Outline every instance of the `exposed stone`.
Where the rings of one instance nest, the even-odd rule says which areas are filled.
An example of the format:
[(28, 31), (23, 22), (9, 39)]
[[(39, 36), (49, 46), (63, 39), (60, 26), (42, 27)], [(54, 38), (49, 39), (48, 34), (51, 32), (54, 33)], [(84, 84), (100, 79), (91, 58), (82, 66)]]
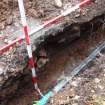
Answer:
[(77, 87), (78, 86), (78, 82), (77, 81), (73, 81), (71, 84), (72, 86)]
[(76, 95), (75, 95), (76, 96), (72, 99), (77, 100), (81, 97), (80, 96)]
[(95, 83), (99, 83), (100, 81), (100, 79), (96, 78), (95, 77), (95, 81), (94, 79)]
[(0, 74), (1, 76), (4, 72), (3, 68), (0, 68)]
[(0, 30), (3, 30), (5, 28), (5, 24), (6, 23), (2, 22), (0, 24)]
[(55, 0), (55, 5), (58, 7), (62, 7), (63, 3), (62, 5), (62, 0)]
[(13, 22), (13, 16), (11, 16), (7, 18), (6, 23), (7, 25), (11, 25)]
[(75, 16), (77, 19), (80, 15), (81, 14), (76, 14)]
[(5, 39), (4, 42), (7, 43), (8, 43), (8, 39)]

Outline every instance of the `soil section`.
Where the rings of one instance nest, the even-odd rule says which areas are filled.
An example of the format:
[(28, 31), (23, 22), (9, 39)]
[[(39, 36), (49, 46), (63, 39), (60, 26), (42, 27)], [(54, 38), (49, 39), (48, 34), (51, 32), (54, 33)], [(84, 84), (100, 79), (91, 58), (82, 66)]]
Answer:
[[(30, 84), (29, 81), (31, 81), (30, 76), (31, 78), (30, 74), (26, 68), (27, 66), (27, 54), (25, 44), (23, 41), (21, 44), (17, 44), (14, 48), (10, 48), (6, 53), (0, 54), (0, 101), (2, 102), (7, 99), (11, 97), (15, 93), (18, 88), (23, 87), (23, 85), (19, 87), (19, 84), (24, 84), (20, 82), (22, 79), (26, 81), (26, 83)], [(61, 75), (60, 74), (65, 68), (67, 63), (69, 63), (66, 61), (73, 60), (75, 62), (74, 59), (76, 57), (80, 59), (79, 61), (77, 60), (78, 64), (82, 59), (79, 54), (83, 54), (83, 46), (84, 48), (86, 43), (90, 41), (89, 46), (90, 44), (95, 42), (91, 41), (94, 39), (85, 39), (88, 40), (79, 46), (79, 44), (78, 44), (78, 48), (76, 48), (75, 43), (73, 48), (72, 45), (69, 50), (64, 47), (61, 46), (56, 48), (52, 46), (49, 52), (53, 53), (54, 54), (49, 54), (51, 57), (52, 55), (51, 60), (48, 65), (45, 66), (45, 69), (50, 69), (50, 72), (46, 74), (46, 70), (41, 71), (40, 77), (42, 77), (38, 80), (41, 81), (40, 86), (43, 91), (47, 91), (46, 90), (57, 82), (57, 77)], [(49, 36), (62, 35), (56, 33), (61, 32), (65, 29), (64, 28), (68, 26), (68, 27), (73, 23), (81, 24), (85, 22), (88, 22), (95, 17), (100, 15), (104, 13), (105, 9), (105, 1), (100, 0), (96, 0), (96, 1), (85, 8), (83, 8), (82, 13), (79, 11), (77, 11), (64, 19), (58, 24), (44, 30), (38, 33), (37, 34), (41, 36), (40, 38), (36, 39), (35, 37), (36, 33), (35, 35), (31, 37), (33, 48), (33, 52), (35, 49), (35, 45), (38, 45), (44, 41)], [(2, 17), (0, 21), (1, 21), (0, 27), (1, 31), (0, 38), (1, 36), (0, 42), (0, 46), (4, 46), (6, 44), (10, 42), (18, 37), (18, 34), (22, 35), (21, 25), (19, 12), (18, 10), (17, 1), (7, 0), (2, 0), (0, 3), (1, 7), (0, 9), (1, 13), (0, 16)], [(81, 1), (71, 1), (65, 0), (62, 8), (58, 8), (54, 6), (54, 2), (49, 2), (48, 0), (32, 1), (27, 0), (26, 2), (25, 0), (25, 6), (29, 23), (31, 23), (32, 28), (30, 29), (33, 29), (44, 21), (48, 20), (48, 19), (53, 17), (59, 15), (61, 11), (63, 11), (69, 7), (70, 7), (76, 4)], [(43, 78), (47, 78), (51, 77), (50, 80), (46, 86), (43, 84), (45, 79)], [(74, 58), (70, 58), (68, 57), (75, 53), (76, 54)], [(33, 84), (29, 85), (30, 89), (33, 91)], [(37, 21), (37, 26), (36, 25), (36, 24), (32, 24), (34, 20), (35, 23)], [(72, 54), (71, 49), (75, 50)], [(82, 46), (82, 49), (77, 49), (81, 46)], [(59, 58), (58, 61), (56, 61), (57, 56)], [(72, 64), (70, 63), (71, 66), (75, 65), (75, 63)], [(59, 49), (60, 53), (59, 54), (57, 49)], [(57, 62), (53, 65), (52, 65), (54, 61), (55, 62)], [(62, 48), (64, 50), (60, 50), (60, 47)], [(67, 55), (63, 53), (68, 52)], [(30, 97), (32, 96), (29, 91)], [(54, 53), (52, 49), (56, 51)], [(104, 24), (104, 20), (102, 20), (102, 21)], [(104, 37), (98, 37), (100, 38), (98, 39), (102, 38)], [(53, 76), (52, 72), (53, 73), (55, 74)], [(82, 41), (80, 40), (78, 43)], [(68, 32), (66, 35), (69, 34)], [(69, 35), (72, 36), (72, 34)], [(87, 46), (86, 49), (88, 49)], [(11, 34), (14, 33), (13, 35)], [(61, 66), (62, 63), (62, 68)], [(27, 92), (27, 87), (26, 90)], [(26, 99), (29, 100), (31, 99)]]
[[(57, 77), (59, 77), (63, 74), (67, 72), (69, 67), (69, 72), (75, 67), (79, 64), (80, 64), (83, 59), (91, 52), (98, 43), (104, 39), (104, 33), (98, 32), (96, 33), (94, 33), (89, 36), (84, 36), (77, 40), (71, 44), (70, 43), (65, 45), (58, 45), (60, 46), (50, 45), (49, 43), (49, 47), (46, 49), (48, 49), (50, 53), (48, 54), (52, 57), (49, 58), (51, 58), (48, 64), (42, 69), (45, 69), (40, 72), (42, 73), (39, 73), (39, 80), (40, 88), (41, 88), (43, 92), (45, 92), (49, 89), (53, 87), (53, 86), (61, 79)], [(35, 94), (35, 93), (32, 87), (32, 83), (31, 85), (27, 84), (29, 85), (23, 88), (23, 89), (18, 92), (20, 93), (15, 95), (16, 99), (12, 99), (9, 105), (11, 105), (15, 103), (16, 105), (26, 105), (26, 104), (31, 102)], [(64, 98), (67, 96), (74, 97), (78, 98), (80, 94), (77, 92), (78, 88), (76, 88), (76, 90), (75, 94), (71, 92), (72, 90), (72, 87), (70, 87), (71, 82), (66, 88), (59, 93), (53, 98), (51, 100), (49, 105), (62, 105), (62, 103), (65, 105), (65, 103), (72, 105), (73, 104), (71, 104), (67, 102), (69, 101)], [(74, 78), (72, 85), (76, 85), (75, 84), (81, 88), (81, 93), (81, 94), (85, 94), (84, 96), (83, 97), (86, 95), (86, 99), (88, 97), (85, 93), (86, 92), (82, 92), (83, 90), (81, 87), (84, 86), (84, 88), (87, 92), (87, 84), (86, 87), (82, 84), (82, 80), (84, 83), (85, 79), (86, 79), (84, 74), (79, 74), (83, 76), (81, 78), (81, 76)], [(96, 78), (99, 78), (95, 74), (95, 73), (97, 74), (98, 70), (91, 73), (91, 68), (90, 70), (86, 70), (86, 72), (90, 72), (87, 74), (85, 73), (87, 76), (90, 75), (95, 75), (95, 79)], [(81, 84), (81, 86), (76, 84), (79, 81), (79, 78), (82, 79)], [(95, 66), (93, 63), (91, 64)], [(69, 100), (71, 103), (72, 101)], [(75, 101), (72, 102), (76, 103), (75, 102)], [(89, 80), (91, 81), (90, 78)], [(23, 91), (24, 89), (24, 93)], [(85, 105), (84, 103), (83, 105)], [(101, 76), (101, 73), (100, 74)], [(103, 73), (102, 74), (103, 76)], [(76, 80), (76, 83), (75, 82)], [(73, 91), (74, 92), (74, 89)], [(61, 97), (63, 98), (60, 98)], [(18, 104), (17, 103), (18, 101)]]

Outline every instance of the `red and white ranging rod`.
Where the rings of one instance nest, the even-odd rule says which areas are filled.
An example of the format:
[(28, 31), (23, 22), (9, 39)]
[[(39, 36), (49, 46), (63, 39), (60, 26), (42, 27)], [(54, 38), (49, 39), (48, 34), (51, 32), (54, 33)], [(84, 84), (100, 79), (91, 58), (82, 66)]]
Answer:
[(19, 9), (20, 11), (21, 19), (23, 27), (24, 37), (26, 41), (27, 46), (27, 50), (29, 59), (29, 64), (31, 68), (32, 74), (32, 80), (35, 88), (40, 95), (43, 96), (42, 93), (41, 93), (39, 88), (38, 87), (37, 80), (36, 69), (34, 65), (34, 61), (32, 53), (32, 48), (31, 47), (29, 34), (28, 29), (27, 21), (26, 20), (25, 11), (24, 7), (23, 0), (18, 0)]
[[(57, 22), (56, 21), (63, 17), (67, 16), (68, 15), (79, 8), (83, 7), (83, 5), (84, 5), (92, 1), (93, 0), (83, 0), (82, 2), (73, 7), (68, 9), (62, 13), (60, 13), (62, 14), (48, 21), (41, 25), (40, 25), (36, 28), (30, 32), (29, 31), (29, 36), (30, 36), (44, 28), (53, 24)], [(10, 43), (0, 48), (0, 52), (1, 54), (4, 50), (5, 51), (14, 45), (18, 42), (25, 39), (25, 37), (23, 36), (19, 38), (18, 38)], [(40, 35), (36, 35), (36, 40), (39, 36), (40, 38)], [(22, 18), (22, 20), (23, 20), (23, 19)]]

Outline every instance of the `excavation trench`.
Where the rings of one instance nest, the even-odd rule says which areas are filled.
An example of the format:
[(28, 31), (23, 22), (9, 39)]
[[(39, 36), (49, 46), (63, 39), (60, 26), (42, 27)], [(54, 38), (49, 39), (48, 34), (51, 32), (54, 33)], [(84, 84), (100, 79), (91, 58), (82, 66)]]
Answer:
[[(40, 50), (44, 49), (46, 51), (49, 61), (41, 68), (39, 70), (37, 74), (38, 74), (38, 80), (39, 86), (42, 92), (45, 93), (54, 86), (55, 86), (58, 81), (59, 81), (61, 76), (63, 73), (67, 75), (78, 65), (79, 65), (84, 58), (89, 55), (89, 54), (98, 44), (103, 41), (105, 37), (104, 24), (104, 19), (105, 15), (104, 14), (100, 16), (99, 16), (88, 22), (79, 24), (77, 23), (71, 25), (66, 27), (65, 28), (63, 31), (54, 36), (48, 35), (50, 36), (46, 37), (45, 41), (38, 45), (38, 49), (34, 52), (33, 53), (35, 56), (39, 54)], [(23, 73), (24, 71), (23, 75), (21, 72), (18, 76), (10, 78), (2, 87), (3, 91), (0, 97), (2, 97), (0, 99), (1, 105), (13, 105), (11, 104), (20, 105), (27, 105), (32, 101), (33, 97), (37, 98), (36, 95), (37, 94), (34, 90), (33, 85), (31, 82), (31, 73), (27, 65), (25, 69), (24, 67)], [(8, 92), (10, 94), (4, 93), (8, 91)], [(69, 72), (68, 74), (68, 70), (69, 68)]]

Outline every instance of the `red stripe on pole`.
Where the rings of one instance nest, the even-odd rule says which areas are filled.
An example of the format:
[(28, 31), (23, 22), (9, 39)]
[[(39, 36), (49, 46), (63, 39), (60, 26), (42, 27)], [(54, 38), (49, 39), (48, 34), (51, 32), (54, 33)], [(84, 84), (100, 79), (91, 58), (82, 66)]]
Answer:
[(21, 37), (19, 38), (18, 38), (15, 40), (14, 40), (10, 43), (0, 48), (0, 53), (4, 51), (5, 51), (11, 47), (17, 43), (15, 42), (19, 42), (23, 40), (22, 39)]
[(32, 77), (32, 80), (33, 84), (37, 83), (37, 77)]
[(30, 68), (30, 69), (34, 67), (37, 68), (37, 65), (36, 60), (32, 60), (32, 58), (30, 58), (28, 62), (28, 68)]
[(26, 26), (24, 26), (24, 31), (26, 43), (29, 45), (30, 43), (28, 32), (28, 27)]
[(31, 58), (29, 58), (29, 65), (32, 69), (34, 66), (34, 62), (33, 57)]
[(44, 27), (48, 27), (49, 25), (53, 24), (58, 21), (58, 20), (62, 18), (61, 14), (60, 16), (58, 16), (50, 20), (45, 22), (44, 25)]
[(37, 68), (37, 62), (35, 60), (34, 65), (34, 67)]

